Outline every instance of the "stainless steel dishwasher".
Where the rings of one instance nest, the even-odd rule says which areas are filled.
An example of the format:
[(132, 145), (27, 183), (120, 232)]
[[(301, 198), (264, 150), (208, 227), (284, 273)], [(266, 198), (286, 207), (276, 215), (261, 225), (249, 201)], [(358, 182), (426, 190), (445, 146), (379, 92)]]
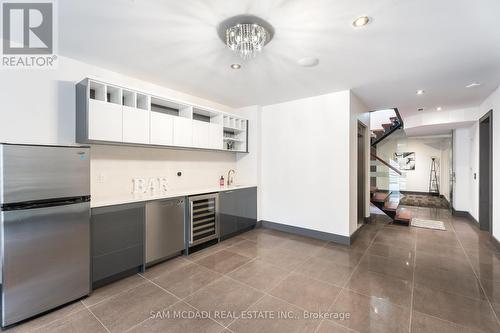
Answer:
[(184, 222), (185, 202), (184, 198), (177, 198), (173, 199), (152, 201), (146, 204), (146, 249), (145, 253), (146, 259), (146, 265), (150, 265), (173, 256), (181, 252), (184, 248), (184, 232), (185, 226)]

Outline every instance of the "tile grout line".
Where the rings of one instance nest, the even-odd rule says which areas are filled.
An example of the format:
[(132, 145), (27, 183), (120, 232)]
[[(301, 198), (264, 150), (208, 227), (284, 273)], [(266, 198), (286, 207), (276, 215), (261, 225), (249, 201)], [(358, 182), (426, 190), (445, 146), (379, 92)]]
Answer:
[(103, 327), (108, 333), (112, 333), (111, 332), (107, 327), (93, 312), (87, 305), (82, 302), (82, 303), (87, 310)]
[(500, 319), (497, 315), (491, 301), (490, 300), (486, 293), (481, 280), (475, 270), (469, 257), (469, 256), (465, 250), (465, 248), (462, 243), (460, 239), (457, 235), (456, 231), (453, 224), (451, 224), (452, 226), (453, 231), (460, 245), (460, 246), (466, 257), (470, 267), (472, 269), (473, 273), (477, 280), (485, 297), (488, 304), (491, 312), (493, 313), (493, 317), (496, 319), (497, 325), (499, 325), (500, 327)]
[[(85, 304), (83, 299), (82, 302), (85, 306), (90, 308), (102, 303), (103, 302), (111, 299), (126, 292), (138, 287), (147, 282), (147, 280), (139, 273), (135, 273), (135, 274), (128, 277), (126, 278), (130, 278), (136, 275), (142, 278), (146, 281), (141, 282), (136, 285), (132, 286), (120, 291), (115, 294), (105, 297), (101, 300), (93, 304), (89, 305)], [(120, 280), (113, 282), (108, 285), (111, 285), (120, 281)]]
[[(296, 308), (298, 308), (303, 311), (308, 311), (296, 305), (292, 304), (287, 301), (275, 296), (270, 294), (267, 291), (269, 290), (261, 291), (243, 282), (241, 282), (229, 276), (226, 276), (229, 278), (234, 281), (236, 281), (243, 284), (248, 286), (255, 290), (260, 292), (264, 294), (257, 300), (248, 306), (244, 311), (248, 310), (250, 308), (257, 303), (266, 296), (273, 297), (284, 302), (285, 303)], [(304, 261), (299, 264), (297, 264), (295, 268), (294, 268), (286, 275), (281, 279), (276, 282), (273, 287), (277, 286), (278, 285), (294, 273), (299, 266), (300, 266), (308, 260), (312, 258), (312, 256), (308, 256)], [(234, 320), (229, 323), (226, 327), (227, 328), (235, 322), (241, 318), (235, 318)], [(327, 245), (326, 241), (324, 245), (323, 243), (322, 248)], [(271, 265), (275, 267), (279, 267), (278, 266), (268, 263)], [(255, 261), (258, 257), (258, 255), (255, 259)], [(228, 274), (230, 273), (232, 272), (228, 272)]]
[[(266, 296), (272, 297), (281, 301), (289, 305), (304, 311), (308, 311), (300, 307), (280, 298), (270, 294), (265, 290), (263, 291), (256, 288), (241, 281), (237, 280), (228, 275), (231, 273), (238, 270), (246, 265), (260, 258), (256, 256), (246, 263), (226, 273), (222, 274), (222, 276), (239, 283), (249, 287), (254, 290), (263, 294), (259, 299), (252, 303), (243, 311), (248, 310), (252, 306), (258, 303), (262, 299)], [(291, 275), (303, 264), (307, 261), (313, 258), (312, 254), (306, 258), (300, 263), (295, 266), (291, 271), (281, 279), (276, 282), (273, 286), (274, 287), (278, 285)], [(240, 318), (234, 318), (230, 323), (225, 326), (225, 328), (230, 330), (229, 327), (231, 325)], [(274, 264), (263, 261), (268, 265), (284, 270), (284, 269)], [(212, 270), (196, 262), (193, 262), (196, 264), (207, 269)], [(321, 247), (322, 248), (326, 247), (329, 242), (325, 242)], [(248, 239), (244, 239), (256, 243), (258, 246), (257, 242)], [(247, 258), (249, 257), (242, 255)], [(200, 290), (207, 286), (199, 289)], [(187, 304), (191, 305), (190, 303)]]
[[(28, 331), (30, 332), (35, 332), (44, 328), (52, 324), (63, 320), (69, 317), (85, 310), (87, 309), (85, 308), (82, 309), (76, 310), (75, 310), (67, 314), (62, 316), (61, 318), (57, 318), (53, 320), (34, 328), (31, 330)], [(85, 307), (81, 300), (77, 302), (81, 303), (84, 307)], [(24, 325), (22, 324), (18, 324), (19, 327), (21, 327)], [(36, 320), (36, 318), (32, 319), (28, 319), (31, 320)], [(18, 326), (14, 326), (13, 328), (16, 327)], [(1, 328), (0, 331), (3, 331)], [(57, 310), (54, 311), (57, 312)]]
[[(202, 311), (194, 306), (190, 303), (186, 302), (185, 300), (193, 294), (200, 290), (201, 288), (183, 298), (181, 298), (172, 293), (156, 283), (156, 282), (151, 279), (148, 278), (139, 273), (139, 275), (145, 279), (147, 281), (159, 288), (163, 291), (173, 296), (178, 300), (172, 304), (164, 309), (169, 309), (178, 304), (182, 302), (187, 304), (199, 312), (203, 312)], [(134, 328), (151, 319), (150, 317), (146, 318), (146, 319), (135, 325), (126, 330), (125, 332), (127, 332)], [(205, 286), (203, 288), (210, 285), (221, 279), (224, 276), (219, 273), (218, 274), (222, 275), (213, 281), (209, 283)], [(220, 323), (211, 318), (209, 318), (209, 319), (222, 326), (224, 326)], [(181, 269), (183, 267), (180, 267), (175, 270)]]
[(411, 287), (410, 304), (410, 310), (408, 328), (408, 332), (410, 333), (411, 331), (413, 316), (413, 304), (414, 300), (415, 282), (416, 267), (417, 251), (417, 246), (419, 235), (418, 230), (417, 230), (415, 238), (415, 244), (413, 249), (414, 251), (413, 266), (412, 283)]
[[(147, 318), (125, 330), (124, 333), (128, 332), (144, 323), (153, 318), (149, 317)], [(166, 308), (163, 310), (168, 309), (182, 302), (181, 300), (177, 300), (177, 301)]]
[[(367, 254), (369, 249), (374, 243), (377, 236), (380, 232), (383, 227), (378, 230), (375, 233), (369, 245), (365, 250), (360, 258), (358, 262), (353, 269), (351, 273), (346, 280), (341, 288), (341, 289), (338, 294), (334, 299), (329, 307), (327, 311), (330, 312), (332, 308), (336, 303), (338, 299), (342, 293), (346, 288), (355, 272), (358, 270), (359, 266), (364, 258)], [(322, 319), (314, 332), (317, 333), (319, 329), (325, 320), (326, 319)], [(341, 324), (335, 323), (343, 327), (354, 331), (356, 331), (351, 328), (345, 326)]]

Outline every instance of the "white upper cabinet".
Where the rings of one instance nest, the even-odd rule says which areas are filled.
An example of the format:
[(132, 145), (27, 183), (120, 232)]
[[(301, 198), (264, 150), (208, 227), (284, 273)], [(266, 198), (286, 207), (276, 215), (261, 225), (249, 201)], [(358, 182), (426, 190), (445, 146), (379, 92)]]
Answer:
[(223, 127), (222, 125), (210, 123), (209, 126), (209, 148), (212, 149), (223, 149)]
[(165, 145), (169, 146), (173, 145), (173, 121), (174, 117), (170, 115), (158, 112), (151, 111), (150, 120), (151, 125), (150, 138), (150, 143), (157, 145)]
[(247, 137), (248, 125), (246, 120), (237, 116), (203, 107), (193, 106), (187, 103), (172, 100), (91, 79), (86, 79), (76, 84), (76, 142), (97, 144), (104, 143), (143, 145), (220, 150), (239, 152), (247, 152)]
[(175, 146), (188, 147), (192, 147), (193, 141), (193, 129), (192, 124), (193, 120), (186, 118), (177, 116), (179, 117), (174, 117), (173, 128), (173, 143)]
[(148, 96), (140, 95), (133, 91), (123, 90), (123, 142), (126, 143), (150, 144), (150, 114), (147, 105), (140, 105), (137, 100)]
[(123, 138), (122, 124), (123, 120), (121, 100), (121, 90), (118, 88), (95, 83), (89, 88), (93, 91), (92, 95), (96, 99), (90, 99), (88, 109), (88, 136), (90, 140), (117, 142), (121, 142)]
[(197, 120), (193, 120), (193, 147), (198, 148), (211, 148), (210, 145), (210, 136), (209, 129), (211, 124), (206, 122)]
[(144, 110), (139, 109), (126, 106), (123, 106), (123, 142), (128, 143), (132, 143), (149, 144), (150, 129), (149, 116), (149, 112)]

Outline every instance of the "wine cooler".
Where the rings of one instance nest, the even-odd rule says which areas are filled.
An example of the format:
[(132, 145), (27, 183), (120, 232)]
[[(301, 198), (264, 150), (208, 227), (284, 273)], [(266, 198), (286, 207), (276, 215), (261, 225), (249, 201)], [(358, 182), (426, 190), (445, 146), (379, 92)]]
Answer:
[(190, 233), (189, 246), (197, 245), (219, 237), (218, 208), (218, 193), (189, 197), (190, 211)]

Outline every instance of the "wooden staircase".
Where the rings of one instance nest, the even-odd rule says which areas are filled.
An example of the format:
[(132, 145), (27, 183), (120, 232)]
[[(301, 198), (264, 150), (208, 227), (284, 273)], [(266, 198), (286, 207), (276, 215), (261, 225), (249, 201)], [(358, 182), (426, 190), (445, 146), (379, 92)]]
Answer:
[(371, 197), (371, 202), (378, 208), (391, 218), (393, 222), (403, 224), (409, 225), (412, 217), (411, 212), (405, 208), (399, 207), (400, 203), (400, 199), (401, 195), (390, 191), (379, 191), (376, 187), (372, 187), (370, 195)]
[[(371, 176), (370, 201), (377, 207), (393, 220), (393, 222), (409, 225), (412, 217), (411, 212), (407, 209), (400, 206), (400, 201), (401, 195), (399, 191), (378, 190), (377, 185), (377, 166), (371, 166), (370, 171), (374, 172), (374, 176)], [(371, 144), (372, 148), (371, 153), (371, 160), (374, 161), (384, 168), (388, 168), (393, 176), (402, 175), (401, 171), (382, 159), (376, 155), (376, 145), (396, 131), (404, 126), (402, 119), (397, 109), (394, 109), (395, 113), (395, 117), (390, 117), (387, 123), (381, 124), (382, 128), (373, 130), (371, 132)]]

